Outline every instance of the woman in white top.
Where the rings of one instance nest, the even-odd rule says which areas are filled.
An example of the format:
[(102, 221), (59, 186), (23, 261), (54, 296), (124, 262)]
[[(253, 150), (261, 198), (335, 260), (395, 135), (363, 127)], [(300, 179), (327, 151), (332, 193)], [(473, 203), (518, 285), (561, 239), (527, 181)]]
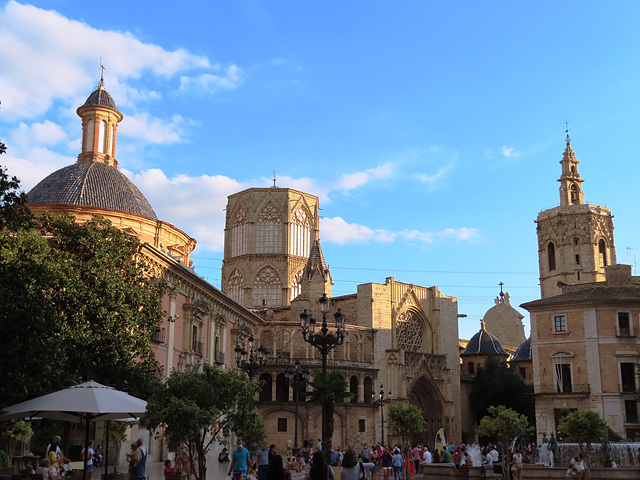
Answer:
[(361, 469), (361, 464), (363, 470), (372, 470), (376, 467), (374, 463), (358, 463), (356, 457), (355, 452), (350, 448), (344, 455), (340, 476), (340, 480), (361, 480), (363, 473)]

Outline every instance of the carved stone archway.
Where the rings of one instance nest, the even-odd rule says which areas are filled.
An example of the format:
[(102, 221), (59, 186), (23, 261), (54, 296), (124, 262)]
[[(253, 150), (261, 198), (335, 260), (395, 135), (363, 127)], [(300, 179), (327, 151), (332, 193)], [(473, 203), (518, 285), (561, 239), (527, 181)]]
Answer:
[(414, 382), (409, 392), (408, 397), (410, 403), (420, 408), (423, 413), (423, 417), (426, 423), (425, 431), (413, 435), (412, 440), (414, 444), (419, 443), (423, 443), (429, 446), (430, 450), (433, 451), (437, 431), (444, 426), (444, 399), (433, 377), (423, 374)]

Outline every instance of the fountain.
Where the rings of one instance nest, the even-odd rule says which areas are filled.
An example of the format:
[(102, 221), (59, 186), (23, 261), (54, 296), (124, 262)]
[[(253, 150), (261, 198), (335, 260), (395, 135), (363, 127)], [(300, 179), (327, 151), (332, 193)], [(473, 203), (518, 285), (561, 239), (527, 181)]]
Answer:
[(467, 446), (467, 452), (471, 457), (473, 460), (473, 466), (480, 466), (482, 463), (482, 459), (480, 447), (476, 444), (474, 443), (473, 445), (469, 446)]
[[(638, 465), (637, 458), (638, 451), (640, 443), (609, 443), (611, 461), (617, 466), (634, 466)], [(580, 451), (580, 445), (576, 443), (557, 443), (557, 449), (556, 466), (567, 466), (575, 454)], [(592, 443), (588, 458), (588, 463), (590, 467), (603, 466), (603, 456), (602, 445), (599, 443)], [(546, 456), (550, 453), (546, 448), (546, 444), (543, 444), (540, 450), (539, 462), (546, 466), (548, 465)]]

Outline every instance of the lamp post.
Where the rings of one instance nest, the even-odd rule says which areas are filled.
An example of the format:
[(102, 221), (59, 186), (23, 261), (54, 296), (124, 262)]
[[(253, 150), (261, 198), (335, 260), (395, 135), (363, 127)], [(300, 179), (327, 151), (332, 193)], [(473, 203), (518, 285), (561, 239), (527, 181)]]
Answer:
[[(322, 373), (325, 377), (327, 373), (327, 359), (329, 351), (343, 343), (345, 330), (345, 318), (340, 309), (334, 314), (336, 332), (330, 332), (327, 323), (327, 314), (329, 310), (329, 299), (324, 292), (322, 296), (319, 300), (322, 314), (322, 325), (319, 332), (316, 332), (316, 319), (305, 310), (300, 316), (303, 335), (304, 340), (319, 350), (322, 356)], [(326, 403), (322, 406), (322, 445), (326, 457), (329, 447), (326, 442), (327, 438), (327, 406)]]
[[(384, 445), (384, 406), (392, 400), (391, 398), (385, 398), (384, 395), (384, 389), (383, 385), (380, 385), (380, 390), (378, 399), (374, 401), (375, 404), (380, 406), (381, 418), (381, 445)], [(388, 392), (389, 397), (391, 396), (391, 391)]]
[(234, 351), (236, 355), (236, 362), (238, 367), (248, 374), (250, 381), (256, 373), (264, 368), (264, 364), (266, 363), (269, 352), (262, 344), (256, 351), (253, 344), (255, 338), (252, 336), (249, 337), (249, 350), (248, 352), (238, 344), (235, 348)]
[(293, 454), (297, 456), (300, 450), (298, 444), (298, 404), (300, 391), (306, 388), (307, 381), (310, 375), (310, 371), (307, 369), (300, 371), (300, 360), (295, 360), (295, 371), (288, 369), (284, 372), (288, 386), (292, 387), (294, 394), (295, 407), (294, 434)]

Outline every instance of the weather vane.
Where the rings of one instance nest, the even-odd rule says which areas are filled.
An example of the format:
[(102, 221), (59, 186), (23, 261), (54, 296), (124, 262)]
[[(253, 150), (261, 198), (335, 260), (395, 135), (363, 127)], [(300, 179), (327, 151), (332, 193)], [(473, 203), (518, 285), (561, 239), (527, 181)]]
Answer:
[(104, 85), (104, 72), (105, 68), (103, 64), (102, 63), (102, 59), (100, 56), (100, 67), (101, 71), (100, 78), (100, 85)]
[(569, 144), (570, 144), (571, 140), (569, 134), (568, 120), (565, 120), (566, 130), (565, 129), (566, 139), (566, 143)]

